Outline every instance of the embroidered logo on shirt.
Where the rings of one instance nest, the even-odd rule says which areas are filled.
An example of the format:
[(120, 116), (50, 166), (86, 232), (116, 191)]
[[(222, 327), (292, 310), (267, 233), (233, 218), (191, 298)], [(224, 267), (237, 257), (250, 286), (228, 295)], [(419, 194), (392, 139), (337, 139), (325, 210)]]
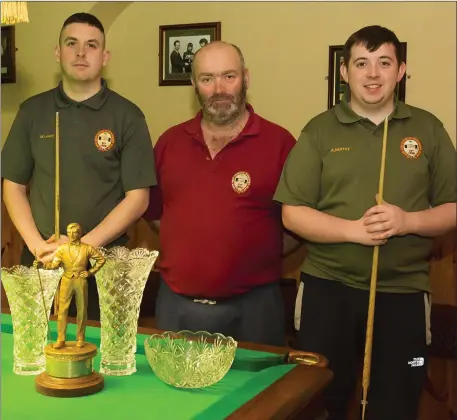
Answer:
[(105, 152), (110, 150), (114, 147), (115, 143), (115, 137), (113, 132), (109, 130), (105, 129), (98, 131), (94, 139), (95, 144), (98, 150)]
[(422, 147), (421, 143), (418, 138), (410, 137), (406, 137), (401, 141), (400, 146), (400, 150), (403, 155), (408, 159), (417, 159), (421, 156), (422, 152)]
[(241, 171), (242, 172), (237, 172), (232, 178), (232, 187), (235, 192), (240, 194), (246, 192), (249, 187), (251, 183), (251, 178), (249, 174), (247, 172)]

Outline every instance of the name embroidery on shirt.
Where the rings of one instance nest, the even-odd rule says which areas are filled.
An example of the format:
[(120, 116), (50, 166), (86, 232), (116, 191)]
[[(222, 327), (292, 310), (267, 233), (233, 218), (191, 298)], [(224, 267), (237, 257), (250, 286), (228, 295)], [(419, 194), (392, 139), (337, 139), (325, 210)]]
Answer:
[(331, 153), (338, 152), (346, 151), (350, 151), (352, 149), (349, 147), (338, 147), (336, 148), (331, 148), (330, 151)]

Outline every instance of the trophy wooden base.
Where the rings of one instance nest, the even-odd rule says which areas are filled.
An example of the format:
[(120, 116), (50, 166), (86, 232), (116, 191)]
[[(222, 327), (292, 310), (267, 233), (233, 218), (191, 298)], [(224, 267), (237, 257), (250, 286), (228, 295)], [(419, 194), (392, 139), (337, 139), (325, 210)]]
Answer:
[(49, 376), (45, 371), (36, 377), (36, 390), (41, 394), (54, 397), (78, 397), (90, 395), (98, 392), (102, 390), (104, 386), (104, 381), (103, 376), (96, 372), (92, 372), (92, 373), (83, 377), (75, 378), (57, 378)]
[(97, 346), (86, 342), (82, 348), (76, 347), (76, 342), (66, 342), (65, 346), (57, 349), (50, 344), (45, 347), (46, 365), (46, 371), (37, 376), (35, 382), (37, 392), (47, 396), (58, 397), (79, 397), (93, 394), (103, 389), (104, 385), (104, 380), (102, 375), (93, 370), (93, 359), (97, 353)]

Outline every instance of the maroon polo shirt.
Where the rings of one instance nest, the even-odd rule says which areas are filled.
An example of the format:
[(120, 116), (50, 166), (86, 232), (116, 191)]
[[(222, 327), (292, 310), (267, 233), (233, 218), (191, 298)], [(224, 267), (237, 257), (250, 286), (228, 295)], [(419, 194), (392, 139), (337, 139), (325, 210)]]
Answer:
[(274, 202), (273, 198), (286, 158), (296, 142), (293, 136), (285, 129), (258, 116), (251, 106), (247, 105), (250, 116), (242, 132), (212, 160), (204, 141), (201, 126), (202, 111), (193, 119), (168, 129), (159, 139), (154, 149), (158, 186), (151, 189), (150, 207), (144, 216), (146, 220), (160, 220), (160, 257), (159, 268), (164, 279), (174, 292), (192, 297), (209, 298), (225, 298), (244, 293), (254, 287), (278, 280), (281, 275), (282, 264), (283, 230), (280, 205)]

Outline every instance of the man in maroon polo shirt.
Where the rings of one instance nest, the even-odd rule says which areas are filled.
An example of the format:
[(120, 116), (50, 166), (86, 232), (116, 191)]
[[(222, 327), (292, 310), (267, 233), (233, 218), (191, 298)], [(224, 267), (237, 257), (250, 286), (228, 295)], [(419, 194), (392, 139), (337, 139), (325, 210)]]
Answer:
[[(279, 206), (272, 200), (285, 161), (295, 142), (293, 136), (285, 129), (260, 117), (245, 100), (250, 78), (239, 47), (223, 42), (213, 42), (198, 51), (193, 59), (192, 82), (202, 109), (195, 118), (168, 129), (159, 139), (155, 147), (156, 168), (159, 186), (151, 191), (150, 207), (144, 217), (157, 229), (160, 218), (160, 268), (162, 279), (156, 306), (157, 327), (166, 330), (203, 330), (230, 335), (238, 340), (277, 345), (285, 345), (284, 310), (279, 284), (282, 266), (284, 232)], [(288, 238), (286, 247), (293, 249), (298, 242)]]

